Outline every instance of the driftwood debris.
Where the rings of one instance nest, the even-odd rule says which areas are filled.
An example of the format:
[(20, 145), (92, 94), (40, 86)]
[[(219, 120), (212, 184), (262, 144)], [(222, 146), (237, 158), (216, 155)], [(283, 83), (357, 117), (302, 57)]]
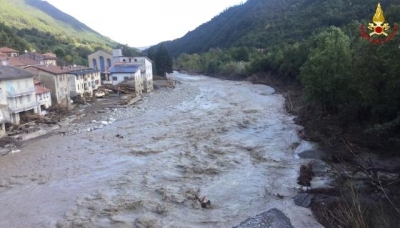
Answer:
[(297, 179), (297, 183), (303, 187), (310, 187), (311, 185), (311, 181), (315, 174), (313, 171), (313, 163), (311, 162), (305, 165), (304, 164), (300, 166), (300, 171), (299, 176)]
[(133, 84), (125, 83), (120, 83), (122, 84), (114, 85), (103, 85), (97, 90), (110, 90), (114, 92), (114, 93), (118, 93), (118, 92), (122, 94), (132, 94), (136, 92)]
[(211, 202), (210, 200), (206, 200), (206, 197), (205, 196), (201, 198), (197, 197), (198, 202), (199, 201), (202, 208), (206, 208), (211, 206)]

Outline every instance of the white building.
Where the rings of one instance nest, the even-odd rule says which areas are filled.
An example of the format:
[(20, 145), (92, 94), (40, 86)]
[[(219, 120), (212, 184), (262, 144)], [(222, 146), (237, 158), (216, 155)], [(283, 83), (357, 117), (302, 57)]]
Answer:
[(0, 66), (0, 102), (1, 112), (0, 117), (1, 126), (0, 133), (5, 132), (4, 123), (6, 122), (10, 122), (14, 124), (20, 124), (20, 114), (27, 112), (36, 113), (40, 113), (40, 106), (36, 99), (35, 87), (34, 82), (34, 74), (28, 71), (10, 66)]
[(47, 88), (38, 80), (36, 80), (34, 79), (35, 86), (36, 100), (39, 104), (40, 106), (41, 115), (45, 115), (46, 113), (46, 109), (47, 109), (52, 105), (51, 94), (51, 90)]
[(78, 94), (83, 95), (84, 93), (88, 93), (91, 97), (93, 94), (93, 90), (96, 90), (101, 84), (101, 77), (100, 72), (101, 71), (90, 68), (85, 68), (81, 69), (72, 71), (69, 72), (70, 76), (70, 91), (75, 93)]
[(110, 80), (111, 80), (111, 84), (116, 85), (123, 82), (129, 83), (133, 83), (133, 84), (135, 88), (136, 94), (142, 94), (143, 92), (143, 79), (141, 73), (141, 67), (139, 64), (129, 63), (115, 63), (109, 70), (108, 72)]
[(149, 58), (145, 57), (126, 57), (122, 55), (122, 50), (120, 49), (114, 49), (113, 52), (113, 64), (118, 63), (128, 63), (139, 64), (141, 68), (141, 75), (143, 82), (143, 91), (147, 93), (153, 91), (153, 79), (152, 62)]
[(113, 54), (103, 50), (98, 50), (88, 56), (88, 60), (89, 68), (90, 68), (101, 71), (100, 72), (102, 82), (103, 81), (107, 81), (106, 74), (105, 74), (110, 67), (111, 67), (113, 63), (112, 58), (113, 60)]

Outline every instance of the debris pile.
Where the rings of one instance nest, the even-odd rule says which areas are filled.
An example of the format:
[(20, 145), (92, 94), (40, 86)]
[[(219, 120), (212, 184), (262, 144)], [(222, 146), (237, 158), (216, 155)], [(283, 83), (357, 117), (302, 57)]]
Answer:
[(122, 84), (114, 85), (103, 85), (99, 87), (99, 90), (109, 90), (115, 93), (128, 94), (135, 94), (136, 90), (135, 89), (134, 84), (130, 83), (120, 83)]
[(300, 166), (300, 171), (299, 176), (297, 179), (297, 183), (303, 187), (303, 186), (308, 188), (309, 187), (311, 186), (311, 181), (315, 174), (313, 171), (313, 162), (311, 162), (305, 165), (304, 164)]

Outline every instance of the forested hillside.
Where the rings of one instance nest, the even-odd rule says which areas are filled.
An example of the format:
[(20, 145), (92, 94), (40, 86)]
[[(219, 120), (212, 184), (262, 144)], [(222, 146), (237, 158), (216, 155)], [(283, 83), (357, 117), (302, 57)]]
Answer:
[[(165, 43), (173, 56), (176, 57), (182, 53), (190, 54), (208, 51), (211, 48), (227, 48), (235, 46), (238, 47), (242, 46), (268, 49), (275, 45), (285, 42), (290, 44), (307, 39), (311, 34), (320, 32), (325, 28), (329, 26), (336, 26), (341, 27), (346, 26), (356, 21), (363, 23), (370, 22), (375, 11), (377, 1), (371, 0), (355, 0), (351, 1), (337, 0), (328, 1), (316, 0), (249, 0), (243, 4), (229, 8), (208, 22), (189, 32), (181, 38), (171, 41)], [(384, 7), (385, 13), (392, 23), (396, 21), (400, 21), (399, 1), (382, 0), (381, 3)]]
[(138, 50), (133, 49), (125, 45), (121, 45), (98, 33), (69, 15), (64, 13), (45, 1), (37, 0), (0, 0), (0, 46), (7, 46), (22, 52), (26, 51), (49, 52), (55, 52), (59, 58), (59, 64), (76, 64), (87, 65), (87, 55), (95, 50), (100, 49), (110, 50), (116, 46), (123, 47), (124, 52), (134, 53), (138, 53)]

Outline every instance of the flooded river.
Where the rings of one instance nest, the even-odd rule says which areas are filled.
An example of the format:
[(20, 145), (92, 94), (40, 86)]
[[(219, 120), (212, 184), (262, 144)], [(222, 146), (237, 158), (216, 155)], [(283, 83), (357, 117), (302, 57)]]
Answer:
[[(181, 82), (174, 90), (155, 93), (135, 107), (143, 111), (131, 118), (118, 121), (101, 129), (76, 135), (54, 136), (34, 142), (22, 148), (20, 153), (11, 154), (0, 158), (0, 227), (232, 227), (251, 217), (273, 208), (280, 209), (290, 220), (294, 227), (320, 227), (308, 209), (295, 206), (292, 197), (296, 195), (298, 187), (296, 180), (301, 162), (294, 153), (296, 146), (302, 142), (295, 133), (298, 128), (293, 121), (294, 117), (287, 114), (284, 108), (284, 98), (268, 86), (174, 73), (173, 77)], [(197, 199), (204, 197), (212, 203), (205, 208), (202, 207)], [(127, 112), (130, 110), (119, 110), (115, 112)]]

